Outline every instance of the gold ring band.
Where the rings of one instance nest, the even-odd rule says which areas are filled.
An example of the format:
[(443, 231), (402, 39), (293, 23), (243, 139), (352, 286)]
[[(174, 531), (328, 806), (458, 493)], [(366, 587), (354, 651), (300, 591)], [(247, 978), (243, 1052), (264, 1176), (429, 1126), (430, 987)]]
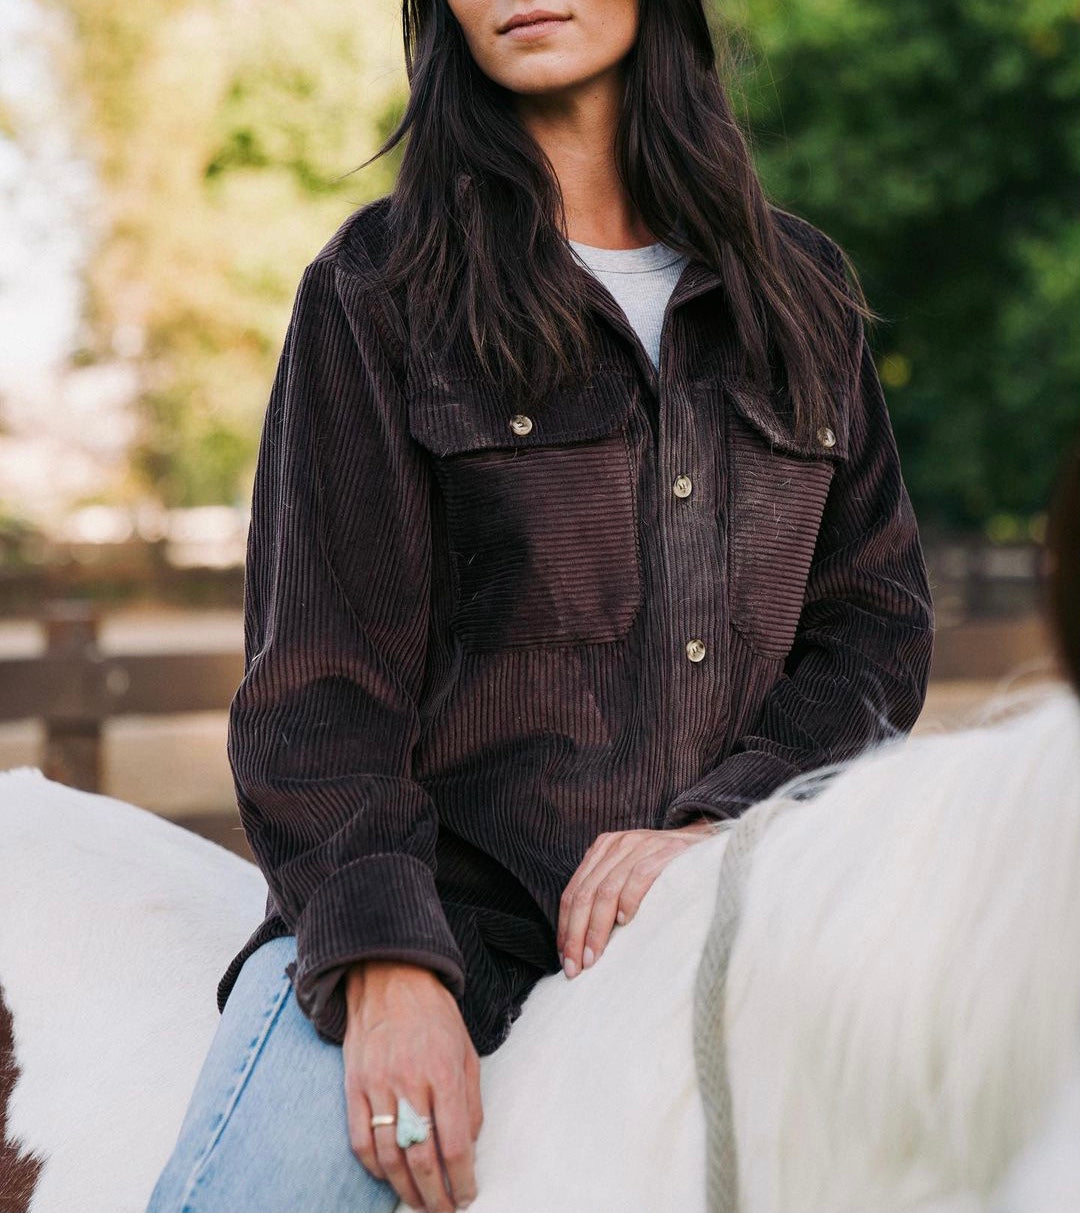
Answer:
[(383, 1125), (394, 1125), (397, 1119), (395, 1114), (378, 1114), (371, 1117), (371, 1125), (373, 1128)]

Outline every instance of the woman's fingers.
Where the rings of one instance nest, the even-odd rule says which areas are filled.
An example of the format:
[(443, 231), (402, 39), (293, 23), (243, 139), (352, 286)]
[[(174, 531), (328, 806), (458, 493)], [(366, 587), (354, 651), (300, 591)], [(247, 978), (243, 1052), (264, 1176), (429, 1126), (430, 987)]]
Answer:
[[(373, 1129), (376, 1153), (380, 1168), (401, 1199), (414, 1208), (421, 1210), (427, 1208), (425, 1200), (416, 1184), (404, 1151), (396, 1143), (396, 1125), (380, 1125)], [(371, 1096), (372, 1106), (380, 1113), (396, 1113), (397, 1097), (387, 1090)]]
[[(620, 850), (611, 846), (603, 859), (595, 865), (586, 877), (577, 884), (569, 898), (562, 952), (565, 972), (571, 978), (594, 962), (598, 953), (596, 941), (602, 939), (598, 946), (602, 949), (615, 922), (622, 884)], [(594, 920), (596, 924), (593, 934), (594, 945), (587, 956), (584, 951), (586, 932)]]
[(628, 921), (636, 912), (641, 899), (660, 869), (651, 855), (642, 853), (640, 847), (631, 851), (610, 869), (597, 889), (585, 927), (582, 952), (583, 967), (589, 967), (598, 960), (606, 947), (615, 923)]
[(466, 1051), (465, 1068), (466, 1097), (468, 1105), (471, 1136), (475, 1142), (483, 1125), (483, 1113), (481, 1093), (479, 1056), (470, 1041)]
[(613, 912), (609, 915), (609, 906), (595, 901), (585, 936), (583, 953), (590, 952), (597, 960), (607, 944), (615, 921), (624, 924), (634, 917), (645, 895), (663, 868), (665, 857), (661, 856), (633, 854), (615, 870), (609, 879), (619, 884), (619, 894)]
[[(455, 1206), (444, 1179), (442, 1163), (439, 1154), (438, 1129), (432, 1123), (427, 1138), (422, 1142), (413, 1144), (402, 1149), (394, 1145), (404, 1159), (413, 1183), (422, 1197), (422, 1208), (429, 1213), (453, 1213)], [(435, 1119), (429, 1094), (427, 1099), (417, 1099), (406, 1096), (421, 1115)]]
[(356, 1084), (346, 1083), (346, 1095), (347, 1121), (350, 1144), (354, 1153), (365, 1169), (377, 1179), (386, 1180), (386, 1176), (377, 1158), (374, 1135), (375, 1131), (371, 1124), (372, 1111), (369, 1101), (361, 1088)]
[(374, 1130), (379, 1165), (400, 1197), (415, 1208), (431, 1213), (449, 1213), (470, 1203), (476, 1196), (473, 1141), (464, 1073), (457, 1082), (445, 1085), (423, 1097), (406, 1096), (420, 1115), (428, 1117), (432, 1122), (427, 1139), (402, 1148), (396, 1142), (396, 1126), (378, 1126)]
[(634, 918), (645, 896), (667, 865), (679, 852), (668, 852), (655, 856), (650, 856), (636, 864), (629, 876), (625, 886), (620, 904), (620, 922), (629, 922)]
[(616, 833), (602, 833), (592, 843), (565, 887), (561, 896), (559, 917), (556, 933), (556, 947), (561, 957), (565, 954), (566, 946), (570, 931), (572, 909), (584, 883), (607, 857), (608, 851), (618, 837)]
[[(372, 1173), (386, 1179), (404, 1202), (425, 1213), (452, 1213), (476, 1197), (472, 1149), (483, 1117), (479, 1104), (479, 1060), (454, 996), (436, 974), (408, 962), (366, 961), (352, 974), (347, 994), (349, 1015), (343, 1044), (350, 1134), (362, 1162), (373, 1151)], [(397, 1119), (398, 1097), (404, 1097), (430, 1124), (425, 1140), (403, 1147), (397, 1144), (397, 1124), (370, 1125), (372, 1112)]]
[(588, 854), (565, 888), (561, 901), (557, 942), (568, 977), (572, 977), (595, 962), (606, 947), (615, 923), (627, 923), (636, 913), (645, 895), (669, 861), (706, 833), (704, 828), (681, 830), (630, 830), (602, 836), (605, 842), (590, 859)]
[(474, 1138), (472, 1131), (466, 1075), (462, 1072), (457, 1083), (441, 1086), (432, 1092), (435, 1124), (440, 1157), (446, 1169), (452, 1203), (451, 1208), (467, 1205), (475, 1198), (477, 1190), (475, 1175)]
[(560, 901), (560, 911), (556, 934), (556, 946), (559, 953), (563, 954), (569, 927), (571, 907), (579, 888), (597, 866), (605, 859), (608, 849), (619, 835), (605, 832), (599, 835), (588, 848), (564, 889)]

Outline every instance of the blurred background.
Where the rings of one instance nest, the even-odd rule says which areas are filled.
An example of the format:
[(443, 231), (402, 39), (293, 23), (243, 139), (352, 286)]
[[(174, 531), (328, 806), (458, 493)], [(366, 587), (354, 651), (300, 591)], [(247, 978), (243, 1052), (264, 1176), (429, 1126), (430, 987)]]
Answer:
[[(20, 765), (154, 809), (244, 852), (224, 746), (225, 709), (242, 671), (242, 560), (259, 428), (300, 271), (352, 210), (392, 188), (396, 156), (355, 172), (398, 122), (406, 93), (399, 6), (392, 0), (350, 5), (331, 0), (0, 0), (0, 769)], [(1057, 458), (1080, 427), (1080, 13), (1075, 0), (734, 0), (713, 6), (718, 31), (738, 50), (730, 84), (770, 197), (828, 231), (853, 257), (872, 306), (886, 318), (872, 336), (907, 481), (921, 524), (939, 622), (931, 690), (916, 732), (973, 721), (1001, 691), (1054, 673), (1041, 616), (1042, 537)]]

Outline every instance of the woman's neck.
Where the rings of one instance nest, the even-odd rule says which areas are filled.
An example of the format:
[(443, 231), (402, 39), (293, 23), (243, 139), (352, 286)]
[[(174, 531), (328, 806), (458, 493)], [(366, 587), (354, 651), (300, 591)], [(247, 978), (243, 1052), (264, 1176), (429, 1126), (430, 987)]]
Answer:
[(645, 226), (615, 168), (615, 133), (621, 106), (622, 82), (616, 75), (606, 74), (572, 90), (538, 95), (520, 94), (516, 97), (519, 117), (552, 164), (562, 192), (567, 224), (566, 237), (601, 248), (634, 248), (653, 243), (656, 238)]

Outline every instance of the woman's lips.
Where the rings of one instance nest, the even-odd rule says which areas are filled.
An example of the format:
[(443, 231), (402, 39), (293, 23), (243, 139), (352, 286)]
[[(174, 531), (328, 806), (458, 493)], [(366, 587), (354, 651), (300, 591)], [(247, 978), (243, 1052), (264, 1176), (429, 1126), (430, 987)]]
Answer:
[(503, 36), (520, 40), (529, 40), (545, 36), (557, 27), (566, 23), (571, 18), (567, 17), (545, 16), (522, 24), (518, 24), (502, 31)]

